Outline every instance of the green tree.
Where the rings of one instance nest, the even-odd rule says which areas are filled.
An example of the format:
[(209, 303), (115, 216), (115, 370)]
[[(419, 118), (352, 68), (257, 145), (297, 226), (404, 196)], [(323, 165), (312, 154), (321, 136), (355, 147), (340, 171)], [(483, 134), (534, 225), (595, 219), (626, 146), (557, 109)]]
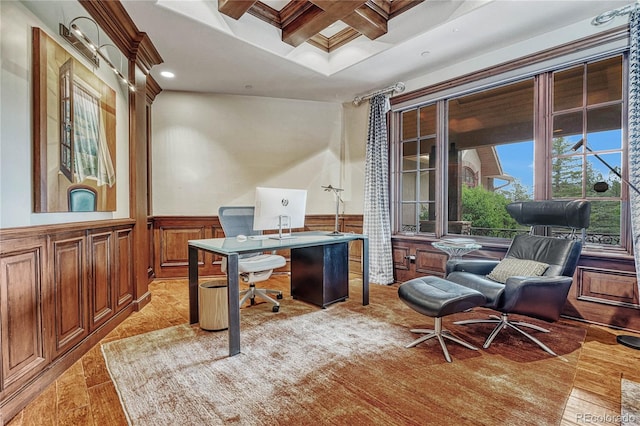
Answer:
[(580, 156), (573, 155), (569, 156), (565, 156), (570, 150), (571, 143), (567, 141), (562, 137), (552, 139), (552, 153), (553, 157), (551, 179), (553, 198), (570, 198), (582, 196), (582, 160)]
[(479, 186), (471, 188), (463, 185), (462, 192), (462, 220), (471, 222), (472, 227), (484, 228), (513, 229), (518, 227), (517, 222), (506, 212), (506, 205), (512, 201), (501, 193), (489, 191)]
[(532, 191), (529, 187), (522, 185), (521, 181), (516, 177), (513, 182), (509, 185), (505, 187), (498, 190), (497, 192), (501, 194), (505, 197), (512, 202), (521, 201), (532, 200)]

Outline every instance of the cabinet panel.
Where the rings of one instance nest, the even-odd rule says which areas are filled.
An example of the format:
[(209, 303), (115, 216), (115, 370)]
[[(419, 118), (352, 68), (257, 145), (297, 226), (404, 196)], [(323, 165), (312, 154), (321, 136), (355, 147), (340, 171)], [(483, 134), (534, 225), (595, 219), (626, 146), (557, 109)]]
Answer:
[(587, 268), (580, 268), (579, 273), (579, 277), (581, 284), (578, 299), (601, 299), (601, 301), (616, 302), (626, 304), (638, 304), (638, 288), (635, 274), (615, 271), (609, 271), (605, 273), (601, 270), (595, 270)]
[[(188, 240), (202, 239), (206, 238), (204, 225), (199, 227), (184, 227), (168, 228), (164, 227), (160, 229), (162, 235), (161, 256), (161, 267), (172, 266), (184, 266), (188, 265)], [(204, 253), (200, 253), (199, 265), (204, 265)]]
[(417, 242), (412, 242), (392, 240), (392, 248), (395, 279), (398, 282), (404, 282), (411, 279), (427, 275), (442, 276), (444, 275), (447, 257), (434, 249), (428, 244)]
[(41, 277), (43, 253), (43, 244), (38, 246), (12, 252), (2, 253), (0, 260), (0, 315), (1, 319), (0, 330), (1, 345), (0, 366), (0, 395), (4, 395), (20, 385), (41, 371), (47, 363), (42, 332), (42, 282)]
[(88, 255), (90, 276), (88, 280), (90, 317), (90, 330), (94, 330), (113, 315), (115, 306), (113, 294), (112, 257), (112, 232), (106, 232), (98, 234), (90, 234), (88, 242), (89, 251)]
[(52, 248), (54, 268), (54, 300), (55, 332), (54, 355), (58, 356), (73, 346), (88, 335), (88, 299), (86, 290), (85, 277), (83, 272), (84, 258), (84, 239), (82, 235), (53, 241)]
[[(154, 230), (154, 246), (156, 250), (154, 257), (154, 273), (156, 278), (186, 277), (188, 273), (188, 241), (194, 239), (214, 238), (223, 236), (219, 223), (216, 218), (198, 217), (166, 217), (162, 218), (154, 218), (153, 226)], [(198, 254), (199, 274), (203, 276), (220, 275), (220, 258), (215, 260), (212, 254), (202, 251)]]
[(448, 257), (440, 252), (434, 252), (433, 250), (416, 248), (415, 252), (416, 268), (415, 267), (417, 273), (425, 275), (436, 275), (442, 277), (444, 274)]
[(148, 219), (147, 225), (148, 237), (149, 250), (148, 263), (148, 276), (150, 280), (154, 278), (154, 259), (155, 253), (154, 240), (153, 223), (153, 219)]
[(132, 231), (128, 229), (116, 231), (116, 237), (115, 256), (114, 254), (116, 283), (115, 288), (116, 312), (118, 312), (128, 305), (133, 301), (133, 276), (134, 272), (130, 260), (133, 255), (133, 246)]

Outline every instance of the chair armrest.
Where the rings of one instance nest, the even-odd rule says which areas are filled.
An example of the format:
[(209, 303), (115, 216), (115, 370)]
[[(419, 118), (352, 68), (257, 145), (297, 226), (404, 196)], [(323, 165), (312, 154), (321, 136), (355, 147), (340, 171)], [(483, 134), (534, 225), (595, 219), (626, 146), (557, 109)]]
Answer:
[(503, 312), (523, 314), (548, 321), (556, 321), (559, 317), (566, 301), (569, 290), (573, 281), (572, 277), (560, 276), (541, 276), (537, 277), (511, 277), (507, 279), (503, 296), (503, 305), (500, 310)]
[(445, 276), (454, 271), (463, 272), (467, 272), (478, 275), (487, 275), (492, 271), (499, 262), (498, 260), (480, 259), (454, 259), (448, 261), (446, 265), (446, 272)]

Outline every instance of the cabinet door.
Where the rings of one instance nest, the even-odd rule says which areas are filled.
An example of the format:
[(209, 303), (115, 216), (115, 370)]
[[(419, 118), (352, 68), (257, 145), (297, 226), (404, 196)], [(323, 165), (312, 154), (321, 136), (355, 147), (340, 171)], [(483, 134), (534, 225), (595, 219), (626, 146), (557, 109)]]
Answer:
[(132, 230), (130, 229), (123, 229), (115, 231), (116, 240), (114, 260), (115, 264), (115, 274), (116, 280), (114, 291), (115, 289), (116, 313), (128, 305), (133, 301), (133, 275), (134, 273), (131, 261), (133, 257), (133, 247)]
[(88, 286), (90, 318), (90, 331), (94, 330), (113, 316), (115, 309), (114, 287), (112, 254), (113, 252), (113, 233), (109, 231), (100, 233), (90, 234), (88, 238), (88, 261), (89, 269)]
[(10, 248), (11, 242), (2, 242), (7, 251), (0, 254), (0, 340), (1, 344), (0, 361), (0, 395), (3, 399), (42, 370), (47, 364), (42, 331), (43, 309), (42, 292), (42, 264), (44, 257), (44, 241), (37, 241), (34, 246), (22, 248)]
[(432, 248), (428, 242), (413, 242), (409, 243), (402, 241), (397, 241), (393, 240), (392, 245), (394, 272), (396, 282), (404, 282), (414, 278), (429, 275), (444, 277), (447, 259), (447, 255), (440, 251)]
[(54, 270), (53, 276), (54, 282), (54, 321), (55, 339), (52, 350), (55, 358), (70, 349), (88, 335), (89, 330), (88, 323), (88, 300), (86, 278), (84, 273), (85, 253), (85, 238), (83, 234), (79, 234), (55, 236), (51, 244)]

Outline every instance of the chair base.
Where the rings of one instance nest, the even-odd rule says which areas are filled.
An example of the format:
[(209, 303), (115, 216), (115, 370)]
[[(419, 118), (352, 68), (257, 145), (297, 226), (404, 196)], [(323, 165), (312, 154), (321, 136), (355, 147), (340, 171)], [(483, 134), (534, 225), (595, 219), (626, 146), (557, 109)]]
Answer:
[(239, 303), (240, 307), (249, 299), (252, 306), (255, 304), (255, 297), (258, 297), (264, 300), (273, 304), (272, 309), (273, 312), (279, 312), (280, 303), (276, 300), (268, 295), (271, 294), (275, 295), (277, 299), (282, 299), (282, 291), (268, 289), (256, 288), (254, 283), (251, 283), (248, 289), (240, 292), (241, 298)]
[(424, 336), (405, 346), (407, 348), (413, 347), (432, 338), (437, 338), (442, 348), (446, 362), (452, 362), (452, 361), (445, 343), (444, 338), (448, 339), (473, 350), (477, 350), (479, 349), (454, 335), (447, 330), (442, 329), (442, 317), (434, 317), (434, 329), (411, 329), (411, 333), (422, 333), (428, 335)]
[(535, 343), (546, 352), (553, 356), (557, 356), (557, 354), (539, 340), (523, 330), (519, 327), (526, 327), (541, 332), (547, 333), (550, 331), (536, 325), (520, 321), (510, 321), (507, 313), (502, 313), (500, 317), (493, 315), (488, 316), (491, 319), (478, 319), (466, 320), (454, 322), (457, 325), (463, 325), (481, 323), (488, 323), (497, 324), (487, 338), (483, 346), (483, 348), (487, 349), (500, 331), (509, 327), (520, 333)]

